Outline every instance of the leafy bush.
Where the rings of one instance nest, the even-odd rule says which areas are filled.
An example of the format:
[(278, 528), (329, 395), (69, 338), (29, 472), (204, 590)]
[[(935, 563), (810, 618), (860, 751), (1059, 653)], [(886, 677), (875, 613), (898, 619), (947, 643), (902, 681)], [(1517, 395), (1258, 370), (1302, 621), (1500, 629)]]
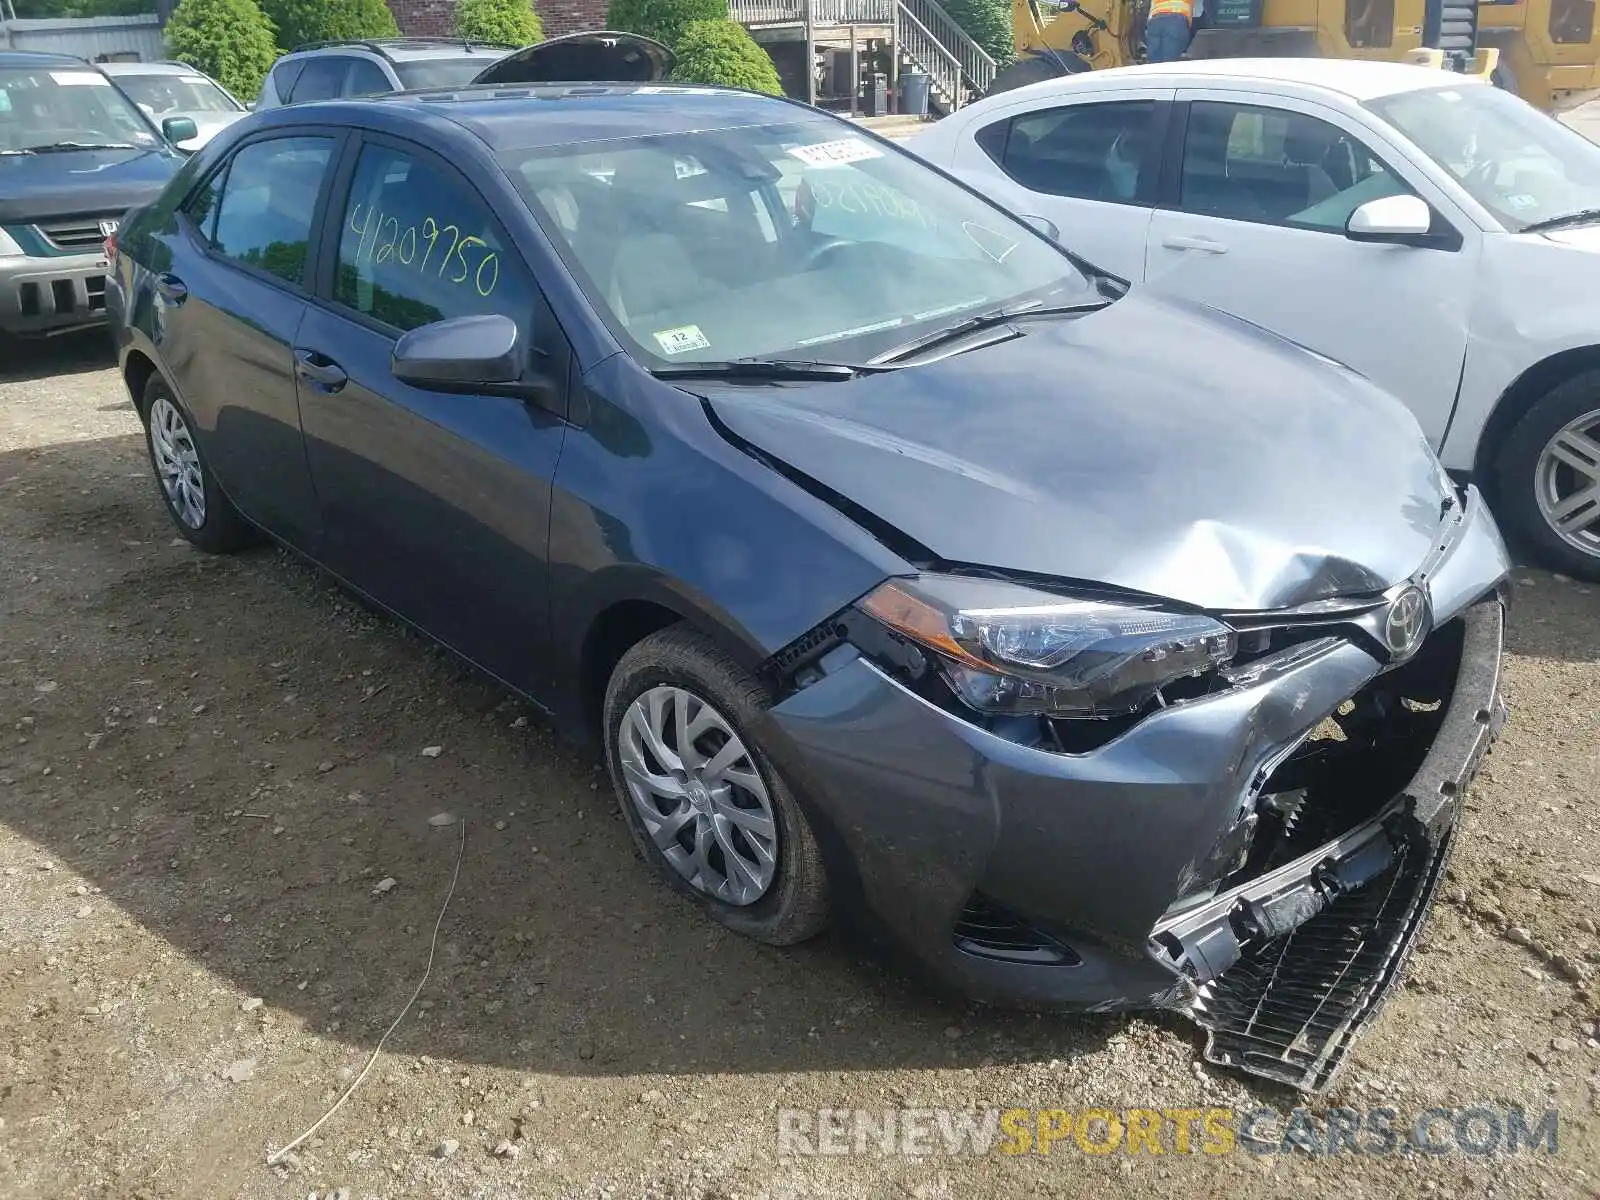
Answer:
[(521, 47), (542, 41), (544, 36), (541, 21), (529, 0), (459, 0), (455, 14), (455, 33), (464, 39), (510, 44)]
[(657, 40), (675, 50), (689, 25), (695, 22), (709, 20), (726, 20), (728, 15), (727, 0), (609, 0), (605, 22), (609, 29), (634, 33)]
[(1008, 64), (1015, 56), (1015, 49), (1011, 7), (1008, 0), (943, 0), (943, 6), (953, 19), (1000, 65)]
[(673, 81), (741, 88), (773, 95), (782, 95), (782, 86), (775, 66), (768, 52), (754, 41), (744, 27), (727, 18), (692, 22), (676, 44), (677, 64), (670, 77)]
[(278, 44), (286, 51), (312, 41), (391, 37), (398, 34), (398, 27), (384, 0), (264, 0), (263, 7), (278, 31)]
[(265, 75), (277, 57), (273, 26), (255, 0), (181, 0), (164, 30), (170, 55), (208, 74), (229, 91), (246, 102), (255, 97)]

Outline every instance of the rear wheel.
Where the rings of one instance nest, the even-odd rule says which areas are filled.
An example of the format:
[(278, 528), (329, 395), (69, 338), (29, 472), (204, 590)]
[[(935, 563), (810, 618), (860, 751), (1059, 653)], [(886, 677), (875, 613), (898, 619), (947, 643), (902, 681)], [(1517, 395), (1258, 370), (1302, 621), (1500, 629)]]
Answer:
[(161, 376), (152, 375), (144, 390), (141, 407), (144, 417), (150, 459), (164, 503), (179, 533), (198, 548), (213, 553), (227, 553), (247, 546), (258, 538), (256, 532), (239, 514), (214, 480), (194, 435), (191, 420)]
[(827, 879), (814, 834), (797, 802), (751, 732), (771, 698), (763, 687), (704, 636), (679, 625), (648, 636), (625, 654), (611, 676), (604, 707), (607, 760), (619, 804), (639, 851), (668, 884), (703, 907), (714, 920), (743, 935), (773, 945), (791, 945), (822, 930), (828, 913)]
[(1496, 464), (1496, 498), (1501, 519), (1532, 550), (1540, 564), (1576, 577), (1600, 580), (1600, 370), (1591, 370), (1561, 384), (1533, 404), (1512, 431)]

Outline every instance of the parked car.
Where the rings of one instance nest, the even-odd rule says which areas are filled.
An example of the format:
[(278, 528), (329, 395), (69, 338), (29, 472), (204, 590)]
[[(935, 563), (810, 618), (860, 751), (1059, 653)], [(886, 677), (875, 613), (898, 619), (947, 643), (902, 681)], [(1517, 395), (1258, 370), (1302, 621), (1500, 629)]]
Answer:
[[(75, 57), (19, 51), (0, 51), (0, 335), (54, 333), (101, 323), (105, 320), (106, 259), (102, 243), (114, 232), (125, 209), (155, 199), (183, 160), (160, 130), (118, 91), (101, 69)], [(165, 124), (166, 137), (179, 141), (195, 135), (193, 123), (180, 118)]]
[(597, 30), (558, 37), (522, 49), (500, 44), (429, 38), (401, 38), (313, 43), (281, 57), (264, 83), (255, 108), (265, 109), (291, 103), (499, 81), (491, 72), (495, 65), (506, 59), (506, 68), (520, 83), (580, 79), (604, 79), (617, 82), (648, 82), (665, 77), (674, 63), (673, 55), (664, 45), (635, 34)]
[(143, 111), (158, 122), (170, 117), (189, 118), (196, 124), (196, 135), (177, 143), (180, 149), (191, 152), (203, 145), (219, 131), (244, 115), (247, 107), (205, 74), (182, 62), (134, 62), (105, 63), (100, 69)]
[(123, 233), (113, 292), (121, 370), (147, 435), (160, 494), (179, 532), (204, 551), (235, 550), (264, 530), (528, 697), (565, 730), (602, 746), (636, 848), (665, 882), (730, 929), (778, 946), (815, 934), (834, 911), (884, 930), (935, 978), (980, 998), (1106, 1009), (1157, 1005), (1189, 1012), (1212, 1031), (1212, 1057), (1307, 1087), (1321, 1086), (1395, 975), (1435, 886), (1462, 793), (1498, 724), (1504, 550), (1476, 490), (1456, 490), (1403, 405), (1351, 371), (1205, 307), (1130, 292), (981, 197), (845, 120), (792, 102), (710, 87), (590, 85), (462, 89), (258, 112), (217, 137)]
[(1600, 579), (1600, 260), (1600, 148), (1508, 93), (1448, 72), (1395, 64), (1288, 58), (1196, 61), (1095, 72), (1031, 85), (967, 107), (909, 142), (914, 151), (1019, 211), (1049, 218), (1076, 250), (1125, 278), (1219, 307), (1344, 362), (1407, 402), (1451, 471), (1484, 485), (1501, 518), (1547, 566)]

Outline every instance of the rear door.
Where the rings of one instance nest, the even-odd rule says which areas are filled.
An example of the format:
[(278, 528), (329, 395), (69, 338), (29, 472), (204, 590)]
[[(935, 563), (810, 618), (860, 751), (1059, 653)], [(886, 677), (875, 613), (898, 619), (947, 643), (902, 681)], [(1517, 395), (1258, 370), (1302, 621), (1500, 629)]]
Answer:
[[(1436, 448), (1442, 439), (1453, 407), (1466, 351), (1465, 337), (1481, 236), (1464, 215), (1375, 131), (1328, 107), (1296, 98), (1197, 90), (1180, 90), (1179, 101), (1189, 100), (1180, 156), (1171, 158), (1161, 201), (1149, 226), (1146, 281), (1153, 288), (1216, 306), (1345, 363), (1394, 393), (1411, 407)], [(1367, 200), (1402, 193), (1418, 194), (1435, 210), (1436, 245), (1425, 247), (1360, 243), (1344, 237), (1345, 225), (1352, 211)]]
[(323, 298), (301, 323), (294, 347), (309, 460), (327, 531), (323, 561), (352, 584), (509, 682), (532, 692), (546, 690), (535, 673), (547, 657), (549, 616), (547, 545), (552, 480), (566, 431), (564, 386), (549, 408), (503, 396), (436, 393), (401, 383), (389, 371), (396, 340), (406, 331), (450, 317), (500, 312), (519, 320), (532, 362), (564, 381), (571, 353), (521, 255), (487, 202), (457, 169), (415, 144), (367, 134), (330, 209), (327, 263), (318, 289)]
[(1089, 92), (1077, 97), (1053, 97), (1010, 108), (959, 141), (952, 163), (952, 172), (1018, 214), (1046, 217), (1056, 226), (1061, 243), (1106, 270), (1134, 282), (1143, 278), (1146, 236), (1160, 172), (1160, 148), (1172, 90), (1156, 92)]
[(247, 516), (303, 549), (314, 547), (321, 522), (306, 463), (297, 405), (292, 347), (309, 303), (309, 270), (316, 254), (315, 237), (344, 132), (298, 127), (245, 142), (193, 193), (158, 240), (149, 268), (155, 272), (156, 342), (167, 374), (198, 424), (212, 468), (227, 494)]

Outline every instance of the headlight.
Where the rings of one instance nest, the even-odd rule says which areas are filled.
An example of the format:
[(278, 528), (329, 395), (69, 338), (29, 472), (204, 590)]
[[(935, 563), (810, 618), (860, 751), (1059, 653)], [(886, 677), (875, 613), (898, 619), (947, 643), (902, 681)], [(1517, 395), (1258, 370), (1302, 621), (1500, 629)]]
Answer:
[(1147, 704), (1164, 685), (1211, 670), (1228, 661), (1238, 649), (1235, 631), (1210, 617), (1166, 612), (1138, 605), (1063, 597), (1000, 581), (954, 576), (922, 576), (883, 583), (860, 604), (862, 609), (893, 630), (932, 651), (949, 684), (969, 706), (988, 712), (1075, 717), (1125, 715)]
[(21, 257), (24, 253), (20, 244), (0, 226), (0, 259), (11, 257)]

